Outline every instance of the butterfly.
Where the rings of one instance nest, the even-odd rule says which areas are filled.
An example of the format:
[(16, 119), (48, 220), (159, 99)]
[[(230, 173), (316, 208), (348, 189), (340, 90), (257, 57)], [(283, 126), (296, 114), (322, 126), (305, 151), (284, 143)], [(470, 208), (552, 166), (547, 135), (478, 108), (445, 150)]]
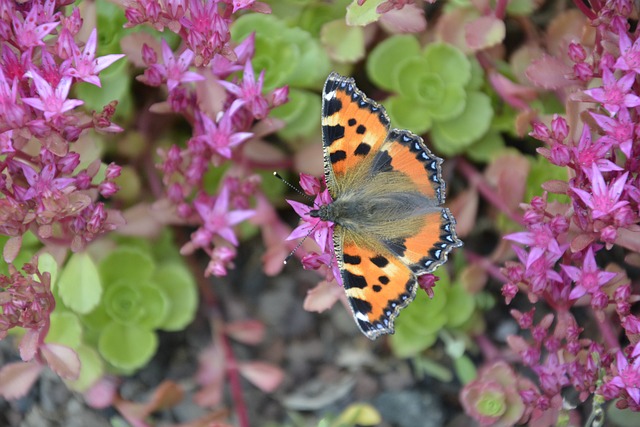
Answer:
[(356, 87), (354, 80), (333, 72), (327, 78), (322, 95), (322, 135), (324, 155), (324, 170), (327, 189), (333, 201), (310, 209), (309, 216), (333, 223), (333, 249), (346, 294), (356, 322), (363, 333), (371, 339), (394, 332), (394, 321), (400, 311), (414, 299), (418, 286), (418, 277), (434, 270), (445, 262), (451, 249), (462, 245), (455, 232), (455, 220), (450, 211), (442, 205), (445, 199), (445, 185), (441, 171), (442, 159), (432, 154), (421, 138), (407, 130), (391, 129), (389, 118), (383, 106), (370, 99)]

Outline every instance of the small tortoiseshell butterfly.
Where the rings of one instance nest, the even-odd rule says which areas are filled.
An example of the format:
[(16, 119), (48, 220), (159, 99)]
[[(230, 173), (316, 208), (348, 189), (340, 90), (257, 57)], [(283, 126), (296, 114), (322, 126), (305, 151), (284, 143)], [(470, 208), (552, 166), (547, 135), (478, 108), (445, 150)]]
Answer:
[(384, 108), (369, 98), (356, 87), (353, 79), (331, 72), (323, 88), (322, 125), (325, 177), (328, 190), (333, 202), (309, 210), (309, 216), (333, 223), (334, 252), (344, 287), (357, 324), (364, 334), (371, 339), (394, 332), (393, 323), (400, 310), (408, 305), (415, 297), (418, 286), (418, 276), (431, 272), (446, 261), (451, 249), (462, 245), (455, 232), (455, 220), (449, 210), (441, 206), (445, 199), (445, 184), (441, 175), (441, 159), (432, 154), (420, 137), (406, 130), (390, 129), (390, 122)]

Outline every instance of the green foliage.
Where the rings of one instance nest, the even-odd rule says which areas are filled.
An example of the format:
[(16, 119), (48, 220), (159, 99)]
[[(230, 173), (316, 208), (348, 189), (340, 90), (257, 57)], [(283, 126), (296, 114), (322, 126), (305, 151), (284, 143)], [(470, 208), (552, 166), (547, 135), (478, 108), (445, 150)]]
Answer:
[(198, 302), (196, 285), (190, 273), (182, 263), (168, 232), (156, 242), (121, 236), (119, 246), (96, 263), (86, 252), (72, 255), (63, 269), (55, 288), (61, 299), (51, 317), (51, 327), (46, 341), (66, 345), (75, 350), (82, 361), (80, 377), (68, 385), (78, 390), (86, 389), (107, 370), (116, 373), (128, 374), (145, 365), (155, 353), (158, 343), (157, 330), (178, 331), (187, 326), (194, 317)]
[(465, 291), (460, 284), (451, 284), (445, 270), (439, 270), (440, 279), (434, 288), (434, 296), (431, 300), (424, 291), (419, 290), (414, 301), (406, 308), (402, 312), (395, 322), (395, 334), (391, 336), (391, 343), (394, 353), (399, 357), (411, 357), (432, 346), (436, 341), (440, 332), (446, 328), (452, 329), (464, 327), (466, 322), (473, 314), (476, 306), (474, 296)]
[(503, 146), (501, 138), (495, 133), (488, 133), (494, 114), (491, 98), (481, 90), (484, 79), (482, 72), (476, 61), (471, 61), (456, 47), (443, 43), (430, 43), (422, 49), (415, 37), (408, 35), (401, 35), (388, 38), (373, 49), (367, 62), (366, 67), (369, 78), (380, 87), (395, 93), (385, 101), (385, 106), (394, 126), (411, 130), (418, 135), (431, 130), (432, 143), (439, 152), (448, 155), (455, 155), (469, 150), (472, 145), (487, 136), (483, 143), (492, 153)]
[[(542, 156), (531, 157), (531, 168), (527, 178), (526, 192), (524, 197), (524, 201), (528, 202), (535, 196), (541, 194), (541, 187), (543, 183), (553, 180), (568, 181), (567, 169), (551, 164), (547, 159)], [(548, 199), (550, 201), (558, 201), (564, 203), (569, 203), (570, 201), (567, 195), (549, 194)]]
[(305, 89), (320, 87), (331, 69), (329, 57), (319, 42), (309, 32), (297, 27), (290, 27), (282, 20), (273, 15), (259, 14), (247, 14), (235, 21), (231, 28), (232, 39), (239, 43), (255, 31), (255, 53), (252, 63), (256, 74), (265, 69), (264, 88), (265, 92), (288, 84), (290, 88), (290, 102), (273, 111), (273, 116), (285, 120), (288, 126), (279, 135), (285, 139), (292, 140), (301, 137), (306, 137), (317, 131), (317, 123), (320, 112), (320, 99), (318, 95)]
[(341, 413), (336, 416), (327, 416), (320, 420), (317, 427), (344, 427), (367, 426), (377, 426), (382, 422), (382, 418), (380, 414), (372, 405), (365, 403), (353, 403), (345, 408)]
[[(30, 261), (37, 251), (41, 246), (40, 242), (36, 236), (31, 231), (27, 231), (22, 238), (22, 244), (19, 252), (13, 264), (19, 270), (25, 263)], [(0, 256), (0, 274), (8, 275), (8, 266), (3, 256)], [(4, 248), (6, 243), (10, 238), (10, 236), (0, 235), (0, 248)]]
[(59, 280), (57, 284), (57, 291), (66, 307), (79, 314), (84, 314), (88, 313), (98, 305), (103, 291), (103, 285), (94, 262), (88, 253), (82, 252), (71, 255), (65, 266), (61, 272)]
[(365, 26), (378, 20), (382, 16), (376, 12), (376, 8), (386, 0), (371, 0), (367, 1), (362, 5), (358, 5), (356, 0), (353, 0), (351, 4), (347, 7), (346, 20), (347, 24), (354, 26)]
[[(118, 100), (118, 107), (116, 111), (116, 117), (130, 117), (133, 107), (133, 102), (130, 89), (131, 77), (126, 59), (120, 59), (100, 73), (101, 87), (83, 82), (74, 85), (76, 96), (84, 101), (85, 109), (101, 111), (103, 107), (113, 100)], [(131, 32), (127, 30), (123, 30), (123, 26), (126, 22), (123, 10), (113, 3), (106, 0), (97, 0), (96, 5), (97, 20), (96, 24), (98, 37), (96, 57), (111, 54), (122, 53), (120, 45), (122, 37)]]

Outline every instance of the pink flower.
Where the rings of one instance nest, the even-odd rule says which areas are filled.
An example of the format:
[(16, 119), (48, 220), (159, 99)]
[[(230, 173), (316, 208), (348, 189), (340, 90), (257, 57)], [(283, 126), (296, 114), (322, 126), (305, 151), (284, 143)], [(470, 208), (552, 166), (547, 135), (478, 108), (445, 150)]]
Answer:
[(268, 102), (262, 94), (262, 89), (264, 78), (264, 69), (260, 74), (256, 82), (253, 69), (250, 61), (246, 62), (244, 69), (242, 84), (239, 85), (222, 80), (218, 81), (224, 87), (239, 98), (245, 100), (248, 108), (252, 113), (256, 119), (261, 119), (267, 116), (268, 112)]
[(570, 293), (569, 298), (573, 299), (577, 299), (588, 293), (592, 295), (599, 292), (600, 288), (610, 280), (618, 273), (601, 271), (596, 264), (595, 257), (591, 246), (584, 256), (582, 268), (565, 265), (560, 266), (568, 276), (574, 281), (576, 285)]
[[(635, 124), (632, 120), (628, 109), (623, 107), (619, 112), (617, 118), (612, 118), (599, 114), (591, 113), (591, 115), (606, 134), (598, 139), (598, 143), (606, 146), (618, 146), (628, 159), (631, 157), (632, 144), (634, 139)], [(612, 170), (620, 170), (618, 169), (609, 169)]]
[(22, 98), (22, 101), (34, 108), (43, 111), (46, 119), (49, 120), (75, 108), (84, 103), (82, 100), (71, 99), (67, 99), (71, 84), (71, 78), (67, 76), (61, 78), (55, 90), (52, 87), (47, 81), (34, 71), (30, 71), (26, 74), (34, 80), (39, 98)]
[(235, 246), (239, 244), (238, 240), (234, 232), (232, 227), (249, 218), (254, 215), (255, 211), (251, 210), (241, 210), (229, 211), (229, 190), (227, 186), (223, 185), (215, 201), (211, 197), (204, 195), (200, 196), (194, 203), (195, 208), (200, 217), (203, 222), (203, 226), (196, 231), (192, 237), (196, 246), (205, 247), (211, 243), (213, 236), (217, 234)]
[(113, 54), (95, 58), (96, 47), (97, 43), (97, 35), (95, 27), (91, 33), (86, 43), (82, 55), (74, 45), (73, 54), (74, 67), (69, 68), (68, 74), (74, 77), (96, 86), (101, 87), (101, 83), (97, 74), (101, 71), (106, 68), (119, 59), (125, 56), (124, 54)]
[(640, 42), (637, 38), (633, 43), (626, 31), (621, 31), (619, 35), (619, 47), (621, 56), (615, 61), (614, 68), (626, 71), (632, 71), (640, 75)]
[(571, 187), (571, 189), (592, 211), (592, 218), (598, 219), (614, 213), (620, 208), (629, 204), (627, 200), (619, 201), (622, 194), (629, 172), (626, 172), (620, 176), (608, 186), (605, 182), (601, 172), (595, 164), (589, 172), (589, 178), (592, 186), (591, 193), (579, 188)]
[(253, 136), (252, 132), (235, 132), (233, 128), (233, 116), (244, 103), (242, 100), (236, 100), (222, 116), (217, 124), (205, 113), (198, 111), (197, 117), (196, 130), (199, 134), (195, 138), (207, 144), (210, 148), (221, 156), (228, 159), (232, 157), (232, 148), (240, 144)]
[(614, 171), (623, 169), (607, 159), (605, 157), (610, 148), (611, 144), (606, 140), (601, 138), (595, 143), (592, 142), (590, 127), (585, 123), (577, 146), (571, 148), (575, 164), (580, 167), (586, 172), (595, 164), (603, 171)]
[(59, 22), (48, 22), (37, 26), (39, 7), (36, 1), (27, 15), (23, 18), (21, 14), (14, 14), (13, 17), (12, 22), (17, 43), (21, 50), (26, 50), (32, 47), (45, 45), (42, 39), (54, 30), (58, 26)]
[(616, 365), (618, 374), (608, 383), (625, 390), (636, 404), (640, 404), (640, 357), (636, 358), (631, 365), (628, 363), (627, 359), (621, 351), (618, 351), (616, 359)]
[(167, 81), (167, 88), (171, 91), (177, 86), (182, 83), (204, 80), (204, 77), (195, 72), (187, 71), (192, 62), (195, 54), (189, 49), (185, 49), (180, 56), (176, 59), (173, 52), (165, 40), (163, 38), (162, 43), (162, 53), (164, 64), (155, 64), (151, 67), (158, 71)]
[(605, 109), (614, 117), (622, 106), (628, 108), (640, 106), (640, 98), (631, 92), (630, 90), (635, 80), (635, 73), (629, 73), (626, 74), (617, 81), (611, 70), (605, 68), (603, 71), (603, 86), (583, 91), (590, 96), (596, 101), (602, 103)]

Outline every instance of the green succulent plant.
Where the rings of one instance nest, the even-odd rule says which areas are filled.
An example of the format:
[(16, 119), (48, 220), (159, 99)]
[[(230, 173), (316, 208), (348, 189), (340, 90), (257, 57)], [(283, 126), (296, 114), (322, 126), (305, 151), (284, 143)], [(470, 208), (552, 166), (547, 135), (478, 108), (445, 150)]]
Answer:
[(398, 357), (411, 357), (434, 345), (442, 329), (462, 329), (473, 314), (476, 308), (475, 297), (468, 292), (459, 284), (451, 284), (447, 273), (443, 270), (438, 270), (440, 279), (434, 289), (434, 296), (430, 299), (424, 291), (419, 290), (414, 301), (404, 309), (400, 316), (395, 320), (395, 334), (391, 336), (391, 345), (394, 352)]
[(321, 102), (319, 95), (306, 89), (319, 87), (331, 70), (329, 57), (317, 39), (308, 32), (298, 27), (289, 27), (286, 22), (272, 15), (256, 14), (247, 14), (235, 21), (231, 28), (232, 39), (238, 43), (255, 31), (255, 53), (252, 64), (256, 74), (265, 69), (263, 90), (268, 91), (280, 86), (289, 85), (289, 103), (272, 110), (272, 116), (284, 120), (288, 125), (278, 133), (287, 140), (308, 136), (317, 131), (317, 125)]
[[(190, 273), (177, 257), (160, 253), (158, 249), (168, 247), (161, 242), (155, 246), (143, 240), (129, 238), (97, 263), (87, 252), (73, 254), (60, 273), (53, 290), (58, 303), (51, 319), (51, 327), (46, 341), (66, 345), (76, 351), (82, 363), (80, 378), (69, 385), (76, 389), (84, 390), (107, 371), (128, 375), (146, 364), (155, 353), (158, 344), (157, 330), (176, 331), (183, 329), (194, 317), (198, 301), (196, 285)], [(47, 262), (47, 257), (41, 258), (40, 263)]]
[(440, 153), (451, 155), (460, 153), (479, 140), (489, 131), (494, 114), (490, 96), (480, 90), (483, 80), (482, 71), (476, 62), (467, 58), (464, 53), (452, 45), (438, 42), (429, 44), (422, 48), (415, 37), (408, 35), (398, 35), (387, 39), (375, 47), (369, 56), (366, 67), (369, 78), (380, 87), (394, 93), (383, 103), (395, 127), (408, 129), (417, 134), (423, 134), (429, 131), (433, 144)]
[[(105, 105), (114, 100), (118, 100), (118, 107), (116, 111), (116, 117), (123, 119), (130, 116), (133, 106), (133, 101), (130, 88), (132, 78), (129, 69), (129, 64), (125, 59), (121, 59), (100, 72), (101, 87), (80, 81), (74, 86), (77, 96), (84, 101), (85, 109), (101, 111)], [(123, 10), (113, 3), (106, 0), (96, 0), (96, 6), (97, 50), (96, 57), (112, 54), (122, 53), (121, 40), (125, 35), (130, 34), (133, 30), (122, 30), (126, 21)]]

